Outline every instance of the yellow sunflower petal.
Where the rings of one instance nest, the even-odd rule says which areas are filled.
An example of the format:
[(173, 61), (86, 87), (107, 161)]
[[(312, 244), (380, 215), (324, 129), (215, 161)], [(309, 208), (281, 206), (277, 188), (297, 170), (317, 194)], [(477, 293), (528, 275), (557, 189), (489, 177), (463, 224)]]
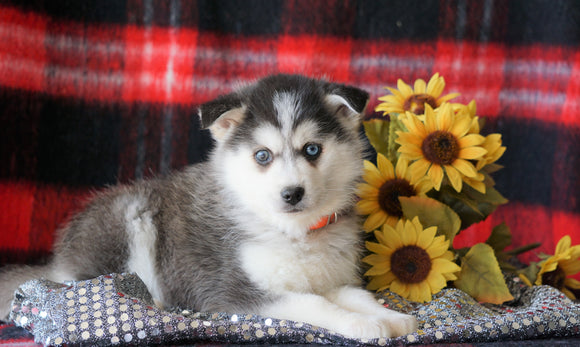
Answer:
[(439, 73), (435, 73), (429, 80), (427, 85), (426, 92), (431, 95), (435, 98), (438, 98), (444, 90), (445, 84), (443, 77), (439, 77)]
[(385, 238), (385, 239), (389, 240), (389, 246), (395, 249), (401, 248), (403, 246), (403, 242), (400, 235), (394, 228), (389, 225), (384, 225), (383, 228), (383, 234)]
[(431, 180), (435, 189), (439, 192), (440, 189), (444, 174), (443, 168), (439, 165), (432, 165), (429, 170), (427, 174)]
[(409, 168), (411, 172), (411, 176), (413, 181), (417, 181), (421, 179), (425, 176), (431, 165), (431, 163), (425, 159), (423, 158), (422, 158), (412, 163)]
[(398, 152), (400, 152), (405, 159), (410, 160), (417, 160), (423, 158), (423, 153), (419, 147), (417, 146), (410, 145), (407, 145), (399, 147)]
[(414, 93), (417, 94), (425, 94), (426, 92), (426, 84), (424, 80), (422, 79), (417, 79), (414, 84)]
[(569, 260), (564, 260), (559, 263), (559, 267), (564, 271), (566, 275), (574, 275), (580, 272), (580, 261), (576, 256), (576, 259), (572, 258)]
[(416, 245), (421, 248), (425, 249), (429, 247), (432, 243), (437, 231), (437, 227), (430, 227), (425, 229), (420, 233), (419, 233)]
[(384, 183), (384, 179), (382, 179), (382, 176), (380, 172), (376, 166), (369, 161), (365, 160), (364, 162), (363, 160), (364, 170), (363, 179), (369, 184), (374, 187), (378, 188)]
[(372, 252), (377, 253), (375, 254), (389, 255), (393, 253), (393, 250), (386, 246), (375, 242), (371, 242), (367, 241), (365, 244), (366, 248)]
[(439, 258), (432, 259), (432, 267), (436, 272), (443, 273), (455, 273), (461, 270), (461, 268), (455, 263), (449, 260), (445, 259), (439, 257)]
[(434, 240), (430, 247), (424, 250), (430, 255), (431, 259), (433, 259), (439, 257), (444, 254), (447, 250), (449, 246), (447, 241), (444, 240), (444, 236), (439, 236), (434, 239)]
[(422, 179), (420, 180), (414, 184), (414, 186), (419, 195), (423, 195), (425, 194), (432, 189), (433, 189), (433, 185), (431, 181), (428, 179)]
[(472, 163), (469, 162), (463, 159), (456, 159), (452, 164), (453, 167), (457, 170), (464, 175), (468, 177), (475, 177), (479, 174), (478, 173)]
[(462, 137), (458, 139), (458, 141), (460, 148), (475, 146), (482, 144), (484, 140), (484, 137), (478, 134), (469, 134), (467, 135)]
[(409, 291), (410, 287), (402, 282), (398, 279), (396, 279), (391, 282), (390, 287), (389, 289), (393, 292), (400, 295), (401, 296), (407, 298), (409, 297)]
[(380, 208), (377, 201), (367, 200), (361, 200), (357, 202), (356, 207), (358, 213), (362, 215), (369, 215), (379, 210)]
[(561, 254), (565, 252), (570, 248), (571, 244), (571, 239), (569, 235), (566, 235), (562, 237), (557, 244), (555, 251), (555, 255)]
[(436, 115), (433, 109), (429, 104), (425, 104), (425, 128), (428, 133), (430, 133), (434, 132), (438, 130), (437, 128)]
[(459, 96), (460, 95), (462, 95), (459, 93), (451, 93), (437, 99), (437, 101), (440, 105), (441, 104)]
[(415, 245), (417, 241), (417, 233), (415, 228), (413, 224), (411, 223), (405, 223), (404, 226), (404, 230), (401, 236), (401, 239), (404, 245)]
[(409, 133), (415, 134), (417, 136), (424, 138), (427, 136), (427, 132), (425, 126), (417, 116), (410, 112), (406, 112), (404, 117), (401, 117), (400, 119), (407, 129)]
[(379, 153), (377, 155), (377, 160), (378, 170), (380, 171), (381, 175), (385, 181), (391, 179), (395, 178), (395, 175), (393, 165), (383, 154)]
[[(390, 249), (391, 249), (392, 252), (394, 252), (396, 248), (390, 243), (390, 241), (385, 235), (384, 231), (380, 230), (376, 230), (375, 229), (374, 234), (378, 242), (382, 245)], [(390, 257), (390, 254), (387, 255)]]
[(392, 272), (388, 272), (380, 276), (376, 276), (372, 278), (369, 282), (367, 286), (367, 289), (372, 290), (376, 290), (387, 287), (388, 288), (395, 278), (396, 278)]
[(414, 92), (412, 88), (408, 85), (401, 79), (398, 79), (397, 84), (397, 88), (403, 95), (406, 99), (407, 98), (415, 93)]
[(457, 192), (461, 192), (462, 188), (462, 177), (460, 173), (452, 166), (448, 165), (446, 166), (445, 167), (445, 171), (450, 182), (453, 187)]
[(385, 222), (387, 218), (387, 214), (380, 209), (376, 211), (369, 215), (363, 224), (363, 229), (368, 232), (370, 232), (381, 227)]
[(371, 199), (376, 201), (376, 199), (378, 196), (379, 188), (366, 183), (361, 183), (357, 185), (357, 188), (358, 194), (361, 198), (366, 199)]
[(435, 294), (437, 293), (447, 285), (447, 282), (445, 278), (440, 272), (432, 270), (426, 280), (429, 285), (431, 293)]
[(459, 153), (459, 157), (463, 159), (479, 159), (488, 152), (482, 147), (474, 146), (472, 147), (468, 147), (460, 149)]
[(382, 275), (390, 271), (390, 262), (389, 264), (385, 263), (378, 263), (380, 264), (376, 264), (370, 268), (367, 272), (365, 272), (364, 276), (373, 276)]
[(431, 289), (429, 285), (426, 281), (424, 281), (410, 287), (410, 290), (409, 299), (418, 302), (427, 302), (431, 300), (432, 296)]
[(389, 90), (397, 99), (398, 101), (403, 102), (404, 102), (405, 98), (406, 98), (398, 89), (389, 87), (385, 87), (385, 89)]
[(468, 116), (458, 116), (454, 121), (453, 125), (450, 127), (449, 132), (452, 133), (455, 137), (460, 138), (464, 136), (470, 130), (472, 122), (472, 119)]
[(437, 129), (443, 131), (449, 131), (449, 130), (454, 124), (454, 116), (452, 112), (450, 104), (443, 104), (439, 109), (436, 117)]
[(469, 177), (464, 177), (463, 180), (464, 182), (476, 190), (483, 194), (487, 193), (486, 192), (486, 188), (485, 184), (481, 181), (476, 180)]
[(367, 264), (371, 265), (375, 265), (379, 264), (386, 263), (390, 264), (390, 257), (389, 255), (372, 253), (363, 258), (361, 261)]
[(409, 161), (405, 158), (399, 157), (396, 164), (395, 169), (395, 176), (398, 178), (406, 178), (407, 174), (406, 176)]
[(421, 147), (422, 144), (424, 139), (414, 133), (402, 132), (403, 131), (398, 131), (396, 132), (397, 136), (396, 143), (398, 143), (404, 145), (410, 144), (419, 147)]

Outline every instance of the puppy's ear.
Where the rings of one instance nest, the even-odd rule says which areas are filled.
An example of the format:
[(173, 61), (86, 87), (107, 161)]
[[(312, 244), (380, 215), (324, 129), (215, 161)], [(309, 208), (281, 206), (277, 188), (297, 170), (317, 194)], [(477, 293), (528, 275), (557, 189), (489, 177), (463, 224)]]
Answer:
[(351, 123), (353, 127), (358, 127), (368, 103), (369, 98), (369, 94), (365, 91), (356, 87), (332, 83), (327, 84), (327, 90), (326, 103), (332, 108), (336, 114), (341, 115), (347, 119)]
[(228, 133), (240, 124), (244, 117), (245, 113), (245, 109), (238, 94), (232, 93), (233, 94), (224, 95), (201, 105), (198, 112), (200, 119), (202, 128), (210, 130), (215, 140), (222, 141)]

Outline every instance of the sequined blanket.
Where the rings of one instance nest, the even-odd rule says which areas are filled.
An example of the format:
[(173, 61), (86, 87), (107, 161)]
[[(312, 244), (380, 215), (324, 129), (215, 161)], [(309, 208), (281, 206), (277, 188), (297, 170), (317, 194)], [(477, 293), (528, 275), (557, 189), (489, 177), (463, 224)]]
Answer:
[(44, 280), (34, 280), (22, 285), (16, 293), (11, 318), (16, 325), (26, 328), (33, 334), (35, 342), (50, 345), (105, 345), (118, 344), (125, 345), (202, 343), (305, 344), (367, 345), (394, 346), (410, 344), (467, 343), (526, 340), (553, 337), (580, 337), (580, 304), (571, 301), (560, 292), (548, 286), (527, 287), (513, 280), (508, 280), (515, 300), (505, 305), (480, 304), (464, 293), (456, 289), (446, 289), (436, 295), (431, 302), (421, 304), (410, 302), (388, 291), (377, 295), (377, 300), (385, 306), (417, 316), (420, 329), (412, 334), (391, 339), (353, 340), (327, 330), (307, 324), (242, 313), (235, 314), (196, 312), (185, 309), (166, 311), (155, 306), (143, 282), (134, 274), (112, 274), (85, 281), (79, 281), (64, 285)]

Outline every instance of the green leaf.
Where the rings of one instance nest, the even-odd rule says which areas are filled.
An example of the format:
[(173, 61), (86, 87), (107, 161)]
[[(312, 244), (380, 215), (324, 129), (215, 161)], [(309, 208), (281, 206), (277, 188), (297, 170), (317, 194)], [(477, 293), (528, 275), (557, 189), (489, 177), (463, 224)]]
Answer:
[(462, 290), (481, 302), (486, 302), (496, 304), (500, 304), (514, 299), (510, 293), (505, 281), (492, 247), (484, 243), (480, 243), (473, 246), (461, 260), (461, 271), (458, 276), (458, 278), (454, 283), (457, 288)]
[(403, 124), (399, 119), (399, 114), (391, 114), (390, 117), (391, 120), (389, 124), (389, 133), (388, 150), (387, 157), (391, 162), (396, 163), (397, 161), (398, 150), (400, 145), (395, 142), (397, 136), (396, 131), (404, 131), (406, 130)]
[(536, 280), (538, 272), (539, 274), (540, 267), (539, 263), (535, 262), (530, 262), (529, 266), (519, 271), (519, 273), (524, 275), (533, 285)]
[(509, 202), (497, 190), (492, 187), (487, 187), (486, 194), (482, 194), (465, 184), (461, 192), (457, 192), (452, 188), (448, 186), (442, 187), (439, 192), (432, 190), (429, 194), (432, 198), (436, 199), (451, 207), (460, 217), (461, 221), (461, 230), (465, 229), (471, 225), (482, 221), (494, 211), (498, 205)]
[(456, 213), (448, 206), (436, 200), (425, 197), (407, 197), (399, 196), (404, 217), (409, 220), (418, 217), (420, 222), (425, 228), (433, 226), (437, 226), (437, 235), (444, 235), (447, 240), (449, 240), (452, 245), (453, 239), (458, 232), (461, 225), (461, 221)]
[(378, 153), (380, 153), (388, 157), (389, 130), (389, 121), (384, 120), (380, 119), (370, 119), (372, 120), (363, 121), (363, 126), (365, 130), (365, 133), (370, 143)]
[(496, 253), (502, 252), (505, 248), (511, 244), (512, 240), (512, 236), (509, 227), (504, 223), (502, 223), (493, 228), (492, 232), (488, 239), (486, 240), (486, 244), (490, 245)]

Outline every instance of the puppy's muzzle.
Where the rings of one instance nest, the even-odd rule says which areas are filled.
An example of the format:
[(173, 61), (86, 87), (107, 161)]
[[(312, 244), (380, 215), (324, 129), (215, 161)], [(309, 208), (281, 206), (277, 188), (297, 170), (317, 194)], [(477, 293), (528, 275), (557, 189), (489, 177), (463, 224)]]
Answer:
[(304, 188), (300, 186), (290, 186), (292, 187), (287, 187), (282, 190), (281, 192), (281, 196), (283, 200), (283, 201), (293, 206), (294, 206), (300, 202), (304, 196), (305, 192)]

